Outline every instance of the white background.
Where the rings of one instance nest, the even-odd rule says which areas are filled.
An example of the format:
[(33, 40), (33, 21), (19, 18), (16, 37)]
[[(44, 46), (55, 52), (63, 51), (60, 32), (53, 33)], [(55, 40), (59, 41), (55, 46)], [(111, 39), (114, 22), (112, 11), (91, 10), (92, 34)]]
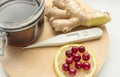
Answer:
[[(120, 0), (86, 0), (84, 1), (88, 3), (88, 4), (96, 9), (99, 9), (103, 11), (108, 11), (110, 14), (112, 18), (112, 21), (110, 23), (106, 24), (107, 29), (108, 31), (110, 42), (109, 51), (108, 56), (105, 63), (103, 67), (96, 77), (120, 77), (120, 59), (119, 61), (120, 57), (120, 34), (119, 36), (120, 30), (120, 23), (119, 25), (120, 21), (120, 14), (119, 16), (120, 12)], [(3, 76), (0, 70), (0, 77), (5, 77), (7, 76)]]
[(106, 24), (107, 29), (108, 31), (110, 42), (109, 51), (108, 56), (104, 65), (100, 72), (98, 73), (97, 77), (120, 77), (120, 33), (119, 35), (120, 31), (120, 18), (119, 20), (120, 16), (120, 0), (85, 0), (85, 2), (86, 2), (91, 6), (97, 9), (99, 9), (103, 11), (108, 11), (110, 14), (112, 18), (112, 21), (110, 23)]

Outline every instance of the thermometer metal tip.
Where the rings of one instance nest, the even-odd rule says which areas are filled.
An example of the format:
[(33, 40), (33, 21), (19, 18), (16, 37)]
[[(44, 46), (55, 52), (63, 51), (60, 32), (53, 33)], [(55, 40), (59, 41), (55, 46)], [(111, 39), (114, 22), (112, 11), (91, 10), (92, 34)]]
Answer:
[(96, 28), (91, 28), (77, 31), (64, 34), (58, 35), (47, 40), (33, 44), (26, 47), (23, 47), (23, 49), (30, 48), (38, 47), (51, 46), (58, 46), (70, 43), (79, 42), (81, 42), (91, 40), (100, 38), (103, 34), (103, 32), (101, 28), (95, 27)]

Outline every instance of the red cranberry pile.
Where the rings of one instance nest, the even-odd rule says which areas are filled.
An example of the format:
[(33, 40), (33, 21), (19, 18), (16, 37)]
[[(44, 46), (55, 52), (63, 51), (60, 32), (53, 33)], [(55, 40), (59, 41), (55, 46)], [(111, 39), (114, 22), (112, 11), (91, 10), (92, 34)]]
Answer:
[[(69, 75), (73, 76), (76, 75), (77, 70), (82, 69), (86, 70), (86, 71), (90, 69), (90, 64), (91, 63), (87, 62), (90, 58), (90, 56), (86, 51), (85, 47), (83, 46), (77, 47), (79, 46), (74, 46), (70, 49), (72, 50), (66, 50), (65, 54), (66, 56), (67, 57), (65, 62), (67, 62), (62, 65), (62, 69), (67, 72), (68, 70)], [(71, 69), (71, 66), (69, 65), (74, 64), (74, 68), (72, 67)]]

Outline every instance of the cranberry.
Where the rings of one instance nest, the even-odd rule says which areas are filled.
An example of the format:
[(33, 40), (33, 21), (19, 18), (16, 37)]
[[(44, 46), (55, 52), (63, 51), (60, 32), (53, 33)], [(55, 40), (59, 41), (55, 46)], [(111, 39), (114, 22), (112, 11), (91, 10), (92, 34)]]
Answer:
[(78, 69), (81, 69), (82, 67), (82, 63), (83, 62), (79, 61), (75, 63), (75, 67)]
[(72, 55), (72, 51), (71, 50), (67, 50), (65, 54), (66, 54), (67, 57), (71, 57)]
[(67, 64), (71, 64), (73, 61), (73, 59), (71, 58), (67, 58), (66, 61)]
[(79, 48), (79, 52), (83, 53), (84, 51), (85, 53), (85, 47), (84, 46), (80, 46)]
[(91, 66), (90, 67), (90, 63), (86, 62), (84, 62), (83, 65), (83, 69), (85, 70), (89, 70)]
[(82, 56), (82, 59), (86, 61), (88, 61), (90, 59), (90, 55), (88, 53), (84, 53)]
[(69, 65), (65, 63), (65, 64), (62, 65), (62, 69), (65, 71), (68, 71), (69, 69)]
[(75, 46), (73, 46), (71, 50), (72, 50), (72, 53), (77, 53), (77, 52), (79, 49), (79, 47)]
[(82, 57), (78, 54), (73, 54), (73, 60), (76, 62), (78, 62), (81, 58)]
[(76, 69), (72, 68), (69, 69), (69, 74), (72, 76), (76, 75)]

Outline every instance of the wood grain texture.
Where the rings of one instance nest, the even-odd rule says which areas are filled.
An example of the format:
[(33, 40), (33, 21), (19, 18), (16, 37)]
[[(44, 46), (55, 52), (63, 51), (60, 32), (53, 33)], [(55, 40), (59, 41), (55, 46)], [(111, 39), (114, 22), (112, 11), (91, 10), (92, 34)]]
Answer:
[[(8, 45), (8, 49), (7, 47), (5, 54), (6, 53), (2, 60), (2, 63), (7, 73), (12, 77), (57, 77), (54, 71), (53, 66), (53, 60), (56, 53), (60, 47), (51, 47), (37, 48), (22, 50), (22, 49), (9, 46)], [(103, 26), (99, 27), (104, 31), (104, 33), (101, 39), (94, 40), (81, 43), (76, 43), (79, 44), (85, 44), (90, 50), (94, 52), (97, 59), (98, 67), (96, 73), (97, 74), (100, 70), (104, 63), (108, 53), (109, 41), (108, 34), (106, 28)], [(39, 40), (40, 41), (50, 38), (59, 34), (61, 33), (55, 33), (50, 26), (51, 25), (47, 22), (47, 18), (45, 16), (44, 29), (42, 35)], [(82, 29), (86, 27), (84, 27), (80, 27), (76, 29), (73, 30)], [(46, 3), (49, 3), (49, 1), (46, 1)]]

